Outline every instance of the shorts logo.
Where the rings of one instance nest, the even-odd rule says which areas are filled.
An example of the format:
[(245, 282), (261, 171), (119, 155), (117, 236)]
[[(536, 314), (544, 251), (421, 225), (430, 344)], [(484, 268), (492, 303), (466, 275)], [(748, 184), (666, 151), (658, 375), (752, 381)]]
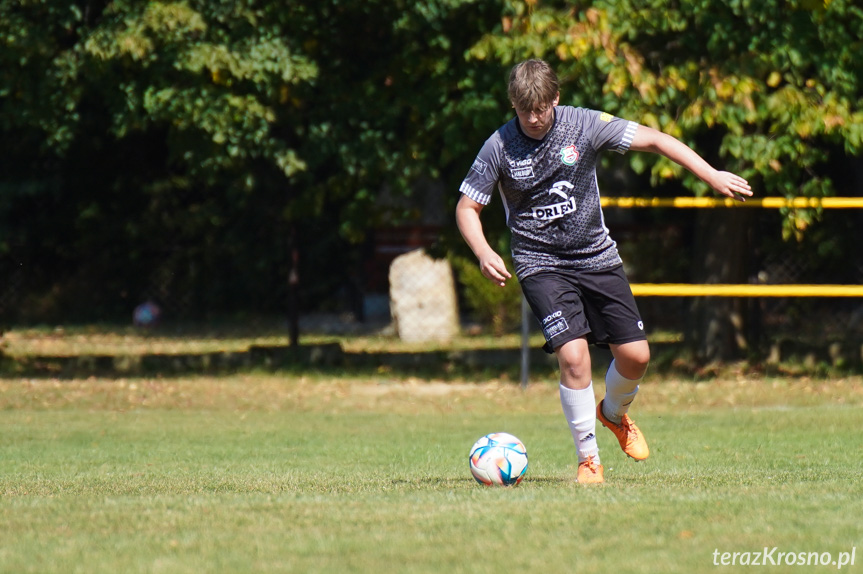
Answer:
[(471, 168), (472, 169), (477, 172), (481, 175), (484, 175), (487, 168), (487, 163), (480, 159), (476, 158)]
[(637, 325), (639, 329), (643, 331), (644, 329), (643, 321), (638, 321)]
[(543, 319), (542, 324), (545, 325), (551, 321), (552, 321), (561, 317), (563, 312), (559, 310), (552, 313)]
[(570, 166), (575, 165), (579, 158), (579, 153), (576, 149), (574, 143), (561, 149), (560, 151), (561, 161), (565, 164)]
[(544, 220), (551, 220), (563, 217), (576, 211), (576, 204), (575, 197), (569, 197), (564, 189), (574, 189), (574, 185), (567, 181), (559, 181), (554, 184), (548, 193), (557, 195), (565, 201), (549, 205), (532, 208), (532, 215), (535, 219)]
[(569, 328), (566, 320), (562, 316), (556, 320), (544, 326), (543, 330), (546, 340), (550, 341), (556, 336), (568, 330)]

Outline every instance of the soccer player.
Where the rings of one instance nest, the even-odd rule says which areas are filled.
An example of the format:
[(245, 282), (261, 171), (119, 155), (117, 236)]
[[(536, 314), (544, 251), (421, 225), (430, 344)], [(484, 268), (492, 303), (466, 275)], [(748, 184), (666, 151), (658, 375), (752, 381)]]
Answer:
[[(456, 221), (461, 234), (477, 258), (483, 276), (502, 286), (511, 276), (502, 259), (489, 245), (479, 215), (498, 187), (504, 203), (515, 271), (526, 299), (544, 331), (546, 352), (556, 354), (560, 371), (559, 397), (576, 447), (578, 460), (577, 480), (581, 483), (600, 483), (604, 480), (595, 433), (596, 419), (613, 432), (625, 454), (639, 461), (649, 457), (647, 441), (627, 413), (647, 368), (650, 355), (644, 327), (615, 245), (604, 223), (595, 169), (600, 151), (612, 150), (622, 154), (629, 150), (659, 153), (691, 171), (718, 193), (742, 201), (753, 193), (746, 180), (734, 174), (714, 169), (692, 149), (668, 134), (598, 111), (559, 105), (559, 80), (549, 65), (541, 60), (530, 60), (517, 64), (510, 72), (508, 94), (516, 116), (488, 137), (460, 186), (461, 196), (456, 209)], [(595, 404), (588, 344), (608, 345), (613, 357), (605, 376), (606, 394), (599, 404)]]

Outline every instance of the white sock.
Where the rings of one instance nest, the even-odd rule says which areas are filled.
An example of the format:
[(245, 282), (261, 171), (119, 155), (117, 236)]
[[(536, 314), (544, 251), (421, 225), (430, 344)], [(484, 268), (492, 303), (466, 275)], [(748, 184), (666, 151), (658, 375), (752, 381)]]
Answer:
[(577, 452), (579, 462), (585, 461), (589, 456), (593, 456), (596, 464), (600, 463), (598, 446), (595, 433), (596, 421), (596, 402), (592, 382), (587, 388), (579, 390), (570, 389), (560, 384), (560, 398), (564, 414), (569, 425)]
[(603, 402), (603, 414), (611, 421), (619, 425), (623, 415), (627, 413), (630, 405), (633, 401), (639, 389), (639, 385), (641, 378), (634, 380), (623, 377), (616, 369), (616, 363), (613, 359), (605, 376), (606, 384), (606, 392)]

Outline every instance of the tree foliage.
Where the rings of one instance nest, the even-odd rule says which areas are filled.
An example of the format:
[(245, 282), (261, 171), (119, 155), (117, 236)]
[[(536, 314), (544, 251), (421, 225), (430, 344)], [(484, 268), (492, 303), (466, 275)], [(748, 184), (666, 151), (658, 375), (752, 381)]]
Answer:
[[(603, 109), (674, 134), (717, 163), (750, 178), (760, 195), (849, 195), (842, 177), (854, 171), (863, 143), (861, 102), (863, 11), (854, 0), (677, 0), (498, 0), (347, 1), (206, 0), (0, 0), (0, 126), (3, 166), (0, 182), (0, 266), (5, 277), (27, 277), (28, 308), (35, 318), (82, 308), (81, 315), (117, 314), (155, 287), (190, 299), (199, 315), (213, 309), (254, 307), (261, 311), (281, 304), (292, 264), (291, 251), (300, 246), (305, 303), (318, 304), (360, 269), (360, 246), (379, 225), (417, 219), (420, 207), (411, 201), (381, 202), (381, 195), (411, 199), (421, 179), (439, 179), (455, 190), (484, 138), (510, 116), (505, 84), (508, 67), (526, 57), (551, 60), (563, 80), (563, 102)], [(677, 180), (698, 195), (707, 192), (702, 184), (666, 160), (631, 153), (628, 164), (657, 187)], [(818, 213), (801, 210), (785, 212), (786, 237), (803, 238)]]
[[(12, 267), (42, 268), (42, 282), (32, 290), (55, 293), (53, 307), (68, 308), (68, 301), (90, 296), (86, 286), (72, 293), (68, 285), (69, 274), (106, 278), (101, 286), (118, 312), (157, 284), (185, 291), (200, 311), (233, 300), (238, 307), (266, 299), (281, 305), (292, 249), (303, 243), (307, 301), (339, 288), (346, 275), (327, 272), (325, 262), (341, 269), (357, 265), (343, 243), (362, 241), (378, 221), (413, 217), (411, 209), (387, 212), (375, 199), (383, 186), (405, 196), (419, 177), (437, 177), (449, 167), (439, 141), (448, 140), (449, 161), (461, 156), (463, 141), (449, 117), (461, 117), (455, 101), (463, 83), (483, 73), (483, 65), (469, 70), (462, 54), (497, 19), (498, 6), (466, 0), (349, 3), (336, 0), (285, 4), (271, 0), (175, 2), (0, 0), (1, 63), (0, 120), (7, 165), (0, 190), (0, 205), (9, 224), (0, 234), (0, 243)], [(240, 275), (251, 289), (237, 287)]]
[[(552, 59), (563, 81), (565, 102), (597, 107), (674, 135), (752, 181), (761, 195), (818, 197), (854, 193), (836, 180), (830, 169), (863, 151), (863, 61), (858, 56), (863, 48), (863, 7), (850, 0), (834, 0), (822, 3), (805, 0), (768, 0), (761, 2), (713, 0), (648, 1), (602, 0), (591, 2), (548, 2), (532, 0), (510, 3), (505, 34), (489, 34), (471, 50), (476, 59), (494, 59), (506, 65), (530, 56)], [(705, 185), (669, 161), (633, 153), (630, 164), (638, 173), (649, 169), (654, 185), (676, 177), (698, 195), (708, 191)], [(800, 237), (814, 214), (798, 210), (786, 214), (786, 235)]]
[[(857, 55), (863, 48), (863, 8), (855, 1), (767, 0), (757, 3), (745, 0), (630, 0), (558, 1), (528, 0), (509, 2), (500, 33), (488, 34), (471, 49), (472, 58), (509, 65), (534, 56), (549, 60), (562, 79), (562, 102), (597, 108), (670, 133), (692, 146), (715, 165), (739, 173), (750, 180), (758, 195), (801, 196), (860, 195), (853, 173), (860, 174), (863, 144), (863, 63)], [(696, 214), (692, 282), (746, 283), (757, 272), (755, 251), (763, 247), (750, 243), (757, 220), (752, 212), (728, 211)], [(727, 359), (749, 350), (743, 301), (695, 301), (692, 305), (687, 333), (700, 359)], [(652, 186), (674, 189), (676, 181), (699, 196), (709, 191), (705, 184), (664, 157), (630, 153), (626, 159), (634, 172), (647, 175)], [(822, 214), (812, 209), (783, 211), (782, 236), (802, 242), (813, 235), (819, 241), (810, 248), (821, 254), (837, 241), (825, 241), (823, 230), (809, 230)], [(847, 253), (854, 240), (849, 238), (832, 256)]]

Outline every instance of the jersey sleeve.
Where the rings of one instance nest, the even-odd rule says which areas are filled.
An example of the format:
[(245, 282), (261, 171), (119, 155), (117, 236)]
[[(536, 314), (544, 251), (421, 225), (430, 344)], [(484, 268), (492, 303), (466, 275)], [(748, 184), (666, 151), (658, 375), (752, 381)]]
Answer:
[(610, 149), (622, 154), (628, 151), (639, 124), (635, 122), (618, 118), (608, 113), (591, 110), (587, 112), (586, 123), (590, 139), (596, 151)]
[(459, 191), (480, 204), (487, 205), (491, 202), (492, 194), (499, 180), (499, 171), (502, 152), (502, 147), (499, 135), (497, 131), (485, 142), (460, 186)]

